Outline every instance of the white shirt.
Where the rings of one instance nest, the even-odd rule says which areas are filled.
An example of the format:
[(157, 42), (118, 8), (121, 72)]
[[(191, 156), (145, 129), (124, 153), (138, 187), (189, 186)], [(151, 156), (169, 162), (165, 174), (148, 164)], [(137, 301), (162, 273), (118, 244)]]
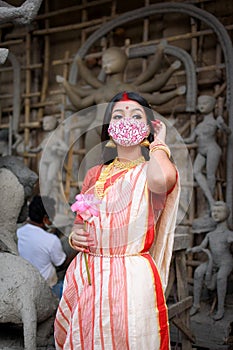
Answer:
[(25, 224), (17, 230), (18, 244), (18, 250), (20, 255), (38, 269), (42, 275), (51, 287), (57, 283), (57, 278), (55, 266), (59, 266), (63, 264), (66, 258), (66, 254), (63, 250), (60, 240), (56, 235), (47, 232), (43, 229), (37, 226), (30, 224)]

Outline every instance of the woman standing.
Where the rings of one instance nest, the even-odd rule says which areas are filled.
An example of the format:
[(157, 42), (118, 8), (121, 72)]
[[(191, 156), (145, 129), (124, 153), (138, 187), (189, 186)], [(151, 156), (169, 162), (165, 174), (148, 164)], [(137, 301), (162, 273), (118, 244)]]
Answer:
[[(98, 215), (85, 223), (85, 231), (81, 217), (77, 215), (70, 239), (72, 246), (82, 252), (73, 260), (66, 273), (63, 296), (58, 307), (55, 323), (55, 340), (57, 349), (128, 350), (166, 350), (170, 348), (167, 310), (164, 295), (172, 252), (174, 231), (179, 197), (179, 190), (176, 168), (170, 160), (170, 151), (165, 142), (166, 129), (164, 124), (158, 120), (154, 121), (153, 112), (145, 99), (133, 92), (124, 92), (116, 95), (110, 102), (106, 110), (102, 132), (103, 152), (103, 163), (89, 170), (84, 180), (82, 194), (93, 194), (100, 200)], [(84, 253), (88, 255), (88, 264), (91, 275), (91, 285), (88, 284)]]

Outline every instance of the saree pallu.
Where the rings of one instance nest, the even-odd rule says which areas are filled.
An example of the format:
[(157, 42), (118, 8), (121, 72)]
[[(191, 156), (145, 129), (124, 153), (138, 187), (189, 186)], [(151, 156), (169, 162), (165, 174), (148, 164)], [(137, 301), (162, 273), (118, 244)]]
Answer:
[[(156, 205), (155, 200), (147, 187), (146, 178), (147, 162), (118, 177), (116, 181), (108, 187), (99, 209), (99, 216), (87, 223), (88, 229), (95, 239), (96, 245), (88, 255), (88, 263), (91, 274), (91, 286), (88, 282), (83, 253), (79, 253), (69, 266), (65, 278), (63, 293), (57, 312), (54, 326), (55, 330), (54, 334), (56, 349), (73, 350), (170, 350), (167, 310), (164, 294), (169, 268), (173, 242), (175, 216), (177, 208), (177, 196), (178, 192), (175, 188), (166, 198), (165, 206), (161, 212), (160, 205)], [(91, 184), (91, 174), (86, 177), (83, 188), (89, 188), (88, 194), (95, 190)], [(159, 267), (149, 252), (149, 248), (156, 252), (156, 240), (160, 251), (157, 255)], [(164, 232), (156, 228), (156, 223), (161, 227)], [(165, 219), (169, 219), (167, 224), (162, 223)], [(167, 204), (171, 207), (164, 211)], [(169, 196), (173, 197), (169, 204)]]

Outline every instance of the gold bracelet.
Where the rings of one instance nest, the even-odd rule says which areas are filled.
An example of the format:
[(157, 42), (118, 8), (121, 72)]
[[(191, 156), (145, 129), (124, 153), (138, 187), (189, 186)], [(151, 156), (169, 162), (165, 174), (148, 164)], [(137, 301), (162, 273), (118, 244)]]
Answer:
[(167, 155), (170, 160), (171, 154), (170, 149), (166, 146), (160, 145), (158, 146), (156, 146), (151, 149), (149, 153), (152, 153), (156, 151), (156, 150), (160, 150), (164, 151)]
[(73, 231), (72, 231), (69, 236), (68, 238), (68, 242), (70, 246), (72, 249), (76, 249), (73, 245), (71, 241), (72, 241), (72, 239)]
[(154, 140), (150, 145), (149, 148), (151, 149), (157, 146), (163, 145), (161, 146), (167, 146), (166, 143), (160, 140), (158, 142), (158, 139)]

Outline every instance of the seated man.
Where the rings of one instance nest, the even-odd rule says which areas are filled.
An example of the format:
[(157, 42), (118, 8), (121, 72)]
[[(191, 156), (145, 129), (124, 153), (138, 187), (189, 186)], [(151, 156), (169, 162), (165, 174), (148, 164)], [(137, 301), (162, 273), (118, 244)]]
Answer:
[(62, 289), (63, 281), (58, 282), (56, 268), (62, 269), (66, 267), (70, 261), (67, 257), (63, 249), (59, 238), (54, 234), (47, 232), (46, 229), (52, 223), (50, 218), (48, 216), (43, 203), (47, 202), (45, 207), (49, 207), (51, 216), (55, 214), (55, 202), (52, 198), (44, 196), (44, 198), (38, 195), (34, 197), (29, 205), (29, 218), (28, 222), (17, 230), (18, 244), (18, 249), (20, 256), (27, 260), (40, 271), (41, 274), (45, 279), (56, 295), (60, 298), (62, 293)]

